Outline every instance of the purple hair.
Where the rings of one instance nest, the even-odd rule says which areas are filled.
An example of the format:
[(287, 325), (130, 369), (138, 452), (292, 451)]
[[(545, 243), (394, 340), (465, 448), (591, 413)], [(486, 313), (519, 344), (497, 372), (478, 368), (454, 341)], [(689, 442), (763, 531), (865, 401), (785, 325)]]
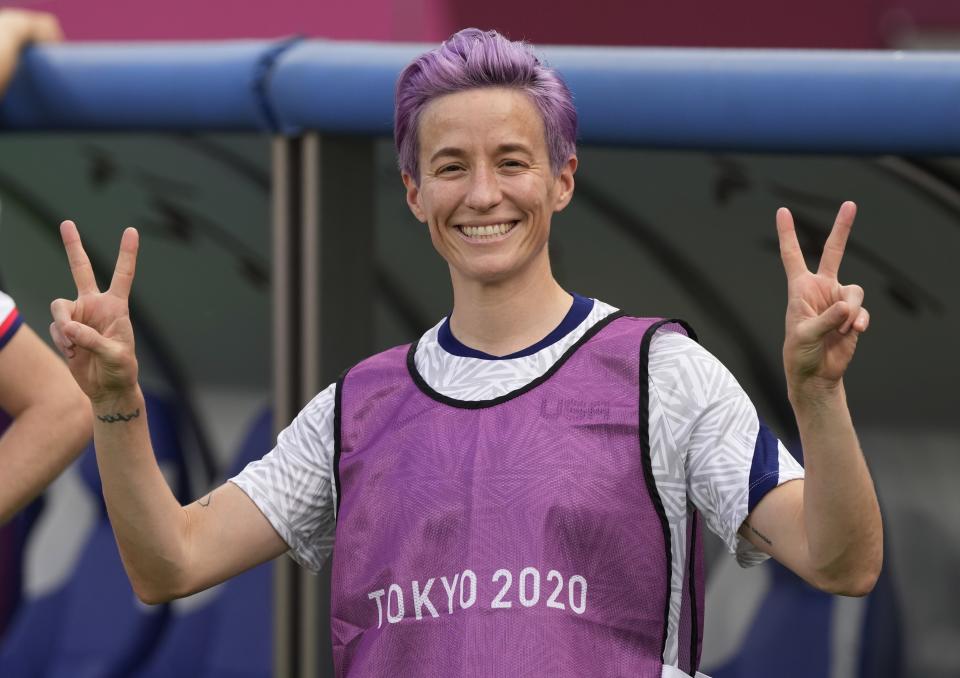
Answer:
[(544, 123), (546, 142), (553, 172), (558, 175), (568, 158), (576, 152), (577, 115), (570, 91), (557, 72), (541, 63), (527, 43), (510, 41), (495, 31), (484, 31), (474, 28), (466, 28), (454, 34), (439, 47), (422, 54), (403, 70), (397, 82), (395, 100), (394, 135), (400, 170), (420, 181), (418, 125), (422, 111), (431, 100), (440, 96), (464, 90), (487, 87), (505, 87), (519, 89), (528, 95), (538, 110)]

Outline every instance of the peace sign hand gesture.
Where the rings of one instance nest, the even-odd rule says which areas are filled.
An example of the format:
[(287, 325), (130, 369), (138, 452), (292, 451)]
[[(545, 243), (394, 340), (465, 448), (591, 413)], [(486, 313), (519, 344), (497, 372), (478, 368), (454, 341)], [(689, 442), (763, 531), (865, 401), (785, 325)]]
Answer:
[(824, 248), (816, 275), (808, 270), (796, 234), (792, 215), (788, 209), (780, 208), (777, 213), (777, 225), (781, 255), (788, 282), (788, 297), (783, 358), (788, 387), (792, 395), (810, 391), (831, 390), (839, 384), (854, 354), (859, 335), (867, 330), (870, 315), (863, 306), (864, 292), (859, 285), (840, 285), (837, 275), (856, 212), (856, 205), (849, 201), (842, 204)]
[(117, 263), (109, 289), (105, 292), (99, 291), (90, 262), (83, 247), (75, 223), (65, 220), (59, 227), (78, 295), (76, 300), (58, 299), (51, 304), (53, 319), (50, 330), (54, 343), (66, 359), (72, 374), (80, 387), (94, 403), (112, 400), (137, 387), (138, 367), (134, 349), (134, 336), (128, 308), (128, 299), (134, 277), (139, 240), (137, 230), (128, 227), (123, 233)]

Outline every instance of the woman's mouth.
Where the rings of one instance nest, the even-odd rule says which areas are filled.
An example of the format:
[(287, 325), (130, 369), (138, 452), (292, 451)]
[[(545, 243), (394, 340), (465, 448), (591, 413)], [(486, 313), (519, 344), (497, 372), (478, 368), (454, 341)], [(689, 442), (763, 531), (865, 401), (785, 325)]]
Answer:
[(501, 223), (485, 225), (456, 225), (457, 230), (468, 239), (478, 241), (492, 241), (504, 237), (517, 225), (518, 221), (511, 221)]

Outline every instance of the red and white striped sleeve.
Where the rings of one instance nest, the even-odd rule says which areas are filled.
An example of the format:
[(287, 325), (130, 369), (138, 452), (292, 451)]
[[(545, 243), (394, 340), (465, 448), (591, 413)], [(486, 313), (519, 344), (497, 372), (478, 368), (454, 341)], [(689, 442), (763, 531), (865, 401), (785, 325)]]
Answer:
[(6, 345), (19, 328), (22, 323), (22, 318), (17, 308), (13, 299), (4, 293), (0, 291), (0, 350)]

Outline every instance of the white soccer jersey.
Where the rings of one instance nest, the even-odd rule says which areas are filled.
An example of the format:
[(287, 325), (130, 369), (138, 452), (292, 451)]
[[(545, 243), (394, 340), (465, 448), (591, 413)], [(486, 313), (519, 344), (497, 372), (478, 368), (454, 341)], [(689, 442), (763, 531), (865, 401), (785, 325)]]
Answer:
[[(730, 372), (713, 356), (693, 340), (674, 332), (660, 331), (651, 343), (649, 355), (649, 431), (653, 472), (670, 527), (673, 552), (672, 600), (664, 664), (677, 665), (677, 634), (687, 546), (687, 523), (693, 507), (700, 511), (708, 525), (744, 566), (762, 562), (767, 556), (737, 534), (750, 509), (773, 487), (803, 476), (803, 470), (785, 448), (760, 424), (755, 407)], [(251, 498), (290, 547), (290, 556), (311, 570), (318, 570), (332, 551), (335, 528), (334, 433), (335, 384), (318, 394), (279, 436), (276, 447), (262, 459), (251, 463), (231, 480)], [(574, 328), (538, 350), (503, 359), (456, 354), (443, 341), (446, 319), (422, 335), (415, 354), (416, 369), (432, 389), (457, 400), (488, 400), (520, 388), (547, 372), (591, 327), (617, 309), (598, 301), (587, 300), (591, 305), (587, 314)]]

